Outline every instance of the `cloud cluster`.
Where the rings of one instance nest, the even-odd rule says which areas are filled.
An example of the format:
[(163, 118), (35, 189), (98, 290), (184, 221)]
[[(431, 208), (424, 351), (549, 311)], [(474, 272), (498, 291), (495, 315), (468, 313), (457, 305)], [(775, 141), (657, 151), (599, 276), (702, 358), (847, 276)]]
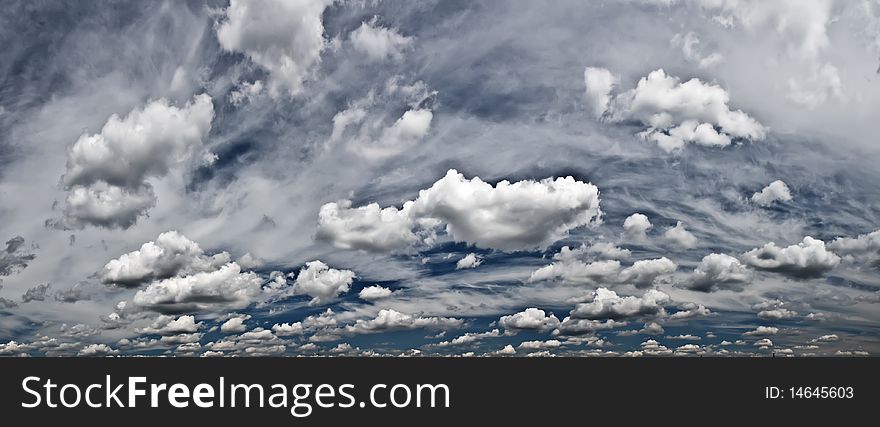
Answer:
[(554, 257), (554, 262), (533, 272), (529, 278), (529, 282), (551, 281), (555, 280), (571, 284), (628, 284), (641, 288), (652, 286), (658, 277), (675, 272), (678, 266), (666, 257), (638, 261), (623, 269), (619, 260), (603, 260), (587, 262), (579, 258), (588, 251), (570, 250), (566, 245)]
[(464, 320), (445, 317), (429, 317), (415, 316), (397, 311), (392, 309), (381, 309), (375, 318), (367, 320), (361, 319), (357, 320), (354, 324), (348, 325), (344, 328), (347, 333), (358, 334), (374, 333), (398, 330), (415, 329), (425, 328), (428, 329), (454, 329), (459, 328), (464, 324)]
[(217, 38), (222, 48), (228, 51), (242, 53), (270, 74), (269, 87), (270, 93), (276, 96), (284, 93), (295, 95), (301, 93), (305, 82), (313, 75), (315, 66), (319, 63), (326, 44), (324, 37), (323, 13), (333, 0), (258, 0), (254, 1), (231, 0), (229, 5), (223, 12), (221, 18), (216, 27)]
[(743, 259), (745, 263), (757, 269), (774, 272), (794, 278), (803, 279), (820, 277), (838, 265), (841, 258), (827, 250), (823, 241), (806, 236), (801, 243), (782, 248), (772, 242), (743, 254)]
[(670, 301), (669, 295), (657, 290), (648, 290), (640, 297), (632, 296), (620, 297), (616, 292), (603, 288), (599, 288), (592, 294), (592, 301), (577, 304), (570, 314), (572, 318), (595, 320), (606, 319), (619, 320), (633, 317), (652, 316), (665, 313), (664, 305)]
[(445, 224), (445, 230), (453, 240), (482, 248), (512, 251), (544, 248), (563, 237), (572, 229), (589, 224), (600, 216), (598, 189), (592, 184), (578, 181), (571, 177), (535, 181), (529, 180), (514, 182), (502, 181), (494, 186), (476, 177), (468, 179), (455, 170), (449, 170), (445, 176), (427, 189), (421, 190), (415, 200), (406, 202), (401, 209), (391, 208), (380, 209), (379, 205), (351, 208), (348, 202), (326, 204), (319, 215), (318, 237), (332, 241), (336, 246), (373, 250), (400, 248), (414, 240), (413, 229)]
[(171, 230), (160, 234), (155, 241), (146, 242), (137, 250), (124, 254), (119, 257), (108, 262), (98, 274), (99, 278), (105, 283), (131, 287), (137, 287), (154, 280), (164, 279), (179, 275), (187, 275), (196, 272), (212, 271), (231, 261), (229, 253), (223, 252), (210, 256), (206, 256), (198, 244), (175, 230)]
[(185, 161), (201, 147), (210, 130), (214, 114), (212, 100), (207, 94), (197, 96), (183, 107), (176, 107), (165, 99), (155, 100), (121, 118), (114, 114), (97, 134), (83, 134), (68, 150), (67, 169), (61, 181), (68, 193), (63, 210), (63, 218), (49, 220), (47, 224), (61, 228), (80, 229), (88, 225), (124, 229), (130, 227), (157, 202), (150, 179), (160, 179), (168, 174), (171, 169)]
[(162, 313), (188, 313), (208, 310), (229, 309), (241, 309), (247, 307), (263, 293), (261, 287), (263, 280), (253, 272), (243, 272), (237, 263), (230, 262), (213, 271), (200, 272), (187, 276), (173, 277), (152, 282), (144, 289), (137, 292), (131, 300), (137, 307)]
[(728, 146), (734, 139), (763, 140), (767, 129), (756, 120), (740, 110), (732, 110), (729, 106), (729, 93), (719, 86), (705, 83), (695, 78), (682, 83), (677, 77), (667, 75), (663, 68), (653, 71), (639, 81), (635, 88), (612, 95), (615, 80), (609, 80), (610, 71), (600, 68), (586, 68), (585, 75), (589, 106), (603, 120), (610, 122), (636, 122), (648, 127), (640, 135), (647, 140), (654, 141), (667, 152), (675, 151), (690, 143), (707, 146)]

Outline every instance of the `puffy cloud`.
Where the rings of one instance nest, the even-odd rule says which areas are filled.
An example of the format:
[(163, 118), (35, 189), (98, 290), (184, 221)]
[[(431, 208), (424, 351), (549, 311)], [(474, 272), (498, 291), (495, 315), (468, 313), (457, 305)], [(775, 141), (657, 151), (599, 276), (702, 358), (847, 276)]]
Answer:
[(644, 239), (648, 230), (652, 229), (652, 224), (644, 214), (638, 213), (634, 213), (625, 219), (623, 226), (625, 236), (631, 239), (638, 240)]
[(656, 340), (651, 339), (644, 342), (640, 345), (641, 350), (644, 354), (654, 356), (660, 356), (671, 355), (673, 351), (662, 345)]
[(483, 260), (474, 253), (470, 253), (456, 262), (456, 270), (463, 269), (472, 269), (477, 267), (482, 264)]
[(27, 303), (33, 301), (44, 301), (46, 298), (51, 284), (46, 283), (44, 284), (40, 284), (26, 290), (26, 291), (22, 296), (22, 302)]
[(97, 275), (105, 283), (111, 283), (123, 286), (139, 286), (150, 281), (199, 272), (215, 270), (230, 261), (229, 253), (224, 252), (211, 256), (205, 256), (204, 252), (198, 244), (174, 230), (160, 234), (155, 241), (146, 242), (137, 250), (124, 254), (119, 257), (108, 262)]
[(702, 305), (690, 302), (684, 304), (680, 307), (680, 311), (674, 313), (668, 318), (671, 320), (679, 320), (688, 319), (696, 317), (704, 317), (713, 315), (710, 309)]
[[(708, 146), (727, 146), (736, 138), (750, 140), (763, 140), (767, 130), (756, 120), (740, 110), (730, 110), (728, 92), (719, 86), (705, 83), (695, 78), (683, 83), (676, 77), (667, 75), (664, 70), (659, 68), (640, 80), (635, 88), (615, 95), (606, 103), (607, 107), (600, 115), (605, 120), (611, 122), (635, 121), (647, 126), (646, 130), (639, 135), (656, 143), (667, 152), (681, 149), (687, 142)], [(591, 71), (594, 81), (605, 72)], [(604, 98), (609, 96), (607, 91), (603, 94), (599, 91)]]
[[(404, 112), (391, 126), (384, 128), (380, 135), (375, 139), (369, 139), (363, 132), (366, 128), (362, 127), (360, 137), (353, 139), (351, 147), (359, 154), (371, 159), (379, 159), (388, 157), (398, 154), (404, 150), (411, 147), (417, 142), (421, 140), (428, 134), (433, 118), (432, 110), (420, 108), (414, 108)], [(334, 126), (336, 121), (334, 117)]]
[(584, 73), (584, 80), (586, 88), (586, 97), (588, 105), (592, 110), (593, 115), (597, 118), (601, 117), (608, 109), (608, 105), (611, 99), (611, 93), (618, 80), (609, 70), (603, 68), (591, 67), (586, 67)]
[(535, 181), (529, 180), (512, 183), (504, 180), (493, 186), (477, 178), (467, 179), (455, 170), (449, 170), (445, 176), (427, 189), (421, 191), (414, 201), (406, 202), (402, 209), (371, 207), (350, 208), (350, 204), (327, 204), (322, 210), (319, 235), (339, 246), (375, 250), (400, 247), (405, 242), (413, 241), (412, 234), (405, 231), (406, 216), (411, 227), (423, 229), (445, 222), (447, 233), (456, 241), (484, 248), (512, 251), (544, 248), (563, 237), (572, 229), (589, 224), (600, 216), (598, 189), (594, 185), (578, 181), (571, 177)]
[(359, 298), (369, 301), (373, 301), (389, 297), (393, 293), (390, 289), (377, 285), (367, 287), (363, 288), (358, 294)]
[(544, 310), (536, 308), (528, 308), (521, 312), (510, 315), (502, 316), (499, 320), (498, 325), (505, 329), (512, 330), (548, 330), (556, 328), (559, 324), (558, 318), (552, 314), (547, 315)]
[(853, 261), (863, 262), (867, 264), (872, 268), (880, 268), (880, 230), (875, 231), (867, 234), (860, 235), (854, 238), (838, 238), (828, 244), (828, 248), (848, 260)]
[(350, 200), (343, 200), (339, 202), (327, 203), (320, 208), (318, 230), (316, 236), (318, 240), (331, 242), (334, 246), (345, 249), (352, 249), (376, 252), (384, 252), (403, 249), (419, 240), (412, 230), (413, 223), (408, 214), (408, 208), (400, 210), (394, 207), (380, 208), (378, 204), (374, 203), (352, 209)]
[(111, 228), (128, 228), (157, 201), (148, 179), (165, 177), (172, 168), (180, 164), (200, 148), (210, 129), (214, 114), (212, 101), (208, 95), (201, 94), (181, 108), (170, 104), (166, 99), (154, 100), (142, 108), (135, 109), (123, 118), (116, 115), (110, 117), (99, 134), (83, 134), (68, 150), (67, 170), (61, 181), (68, 194), (63, 211), (64, 218), (48, 220), (47, 224), (62, 228), (83, 228), (86, 224)]
[(0, 276), (6, 276), (17, 273), (27, 267), (28, 263), (36, 258), (36, 255), (24, 247), (25, 241), (23, 237), (16, 236), (6, 241), (6, 249), (0, 252)]
[(628, 283), (641, 288), (647, 287), (652, 285), (657, 277), (664, 274), (671, 274), (677, 269), (677, 265), (673, 262), (665, 257), (657, 259), (636, 261), (633, 265), (621, 271), (619, 279), (620, 282)]
[(463, 320), (459, 319), (443, 317), (418, 317), (396, 311), (392, 309), (381, 309), (375, 318), (367, 320), (361, 319), (357, 320), (355, 324), (345, 326), (345, 332), (356, 334), (374, 333), (394, 330), (415, 329), (423, 328), (434, 329), (444, 329), (459, 328), (464, 324)]
[(180, 316), (176, 319), (171, 316), (161, 315), (149, 326), (139, 329), (138, 332), (142, 334), (173, 335), (185, 333), (192, 333), (196, 332), (204, 326), (202, 322), (195, 322), (194, 316), (188, 315), (184, 315)]
[(269, 92), (276, 96), (284, 92), (295, 95), (302, 91), (304, 83), (313, 73), (325, 46), (324, 31), (322, 16), (325, 9), (333, 0), (231, 0), (216, 28), (217, 38), (222, 48), (228, 51), (243, 53), (253, 62), (270, 73)]
[(775, 345), (774, 344), (771, 340), (767, 338), (762, 338), (764, 339), (757, 340), (753, 345), (753, 346), (761, 348), (767, 348), (772, 347)]
[(356, 276), (351, 270), (340, 270), (331, 268), (326, 264), (318, 260), (307, 263), (296, 276), (293, 293), (296, 295), (307, 295), (313, 297), (309, 305), (324, 304), (334, 299), (339, 295), (348, 291), (351, 284)]
[(544, 248), (564, 236), (571, 229), (588, 224), (600, 215), (598, 190), (594, 185), (578, 181), (571, 177), (533, 181), (529, 180), (516, 182), (501, 181), (494, 187), (476, 177), (469, 180), (455, 170), (449, 170), (445, 176), (428, 189), (421, 190), (411, 209), (415, 216), (439, 219), (445, 222), (447, 232), (458, 242), (464, 242), (483, 248), (490, 248), (509, 251)]
[(720, 289), (732, 289), (736, 290), (740, 289), (751, 280), (752, 273), (746, 266), (742, 265), (738, 259), (724, 254), (713, 253), (705, 256), (695, 270), (688, 286), (692, 289), (707, 292)]
[(827, 250), (823, 241), (806, 236), (801, 243), (783, 248), (778, 247), (772, 242), (743, 254), (743, 259), (745, 263), (755, 268), (778, 273), (795, 278), (811, 278), (820, 277), (838, 265), (841, 258)]
[(768, 206), (777, 201), (792, 201), (792, 196), (789, 188), (782, 180), (776, 180), (771, 183), (760, 191), (753, 194), (751, 198), (752, 202), (761, 206)]
[(652, 316), (665, 313), (664, 305), (670, 301), (669, 295), (657, 290), (648, 290), (640, 297), (633, 296), (621, 297), (615, 292), (604, 288), (599, 288), (592, 294), (592, 301), (578, 304), (570, 313), (573, 318), (594, 320), (603, 319), (609, 319), (616, 320), (634, 317)]
[(664, 232), (663, 236), (666, 241), (682, 249), (689, 249), (694, 247), (697, 245), (698, 239), (686, 229), (681, 221), (678, 221), (675, 227), (669, 228)]
[(77, 355), (80, 356), (104, 356), (117, 354), (119, 350), (115, 350), (105, 344), (90, 344), (81, 349)]
[(499, 350), (492, 353), (493, 355), (500, 356), (509, 356), (517, 354), (515, 349), (512, 345), (508, 344), (506, 346)]
[(213, 271), (201, 272), (181, 277), (173, 277), (153, 282), (144, 289), (137, 292), (133, 298), (133, 303), (140, 308), (167, 313), (194, 312), (215, 309), (240, 309), (248, 306), (262, 294), (261, 284), (263, 280), (252, 272), (242, 272), (237, 263), (231, 262)]
[(293, 323), (274, 324), (271, 329), (278, 336), (283, 336), (300, 335), (304, 333), (304, 328), (302, 322), (297, 322)]
[(350, 34), (350, 40), (353, 46), (356, 50), (365, 54), (367, 58), (373, 61), (380, 61), (385, 59), (400, 60), (403, 56), (403, 51), (412, 43), (413, 39), (402, 35), (395, 29), (382, 27), (378, 25), (378, 19), (374, 17), (371, 21), (365, 22)]
[(225, 333), (236, 332), (244, 332), (246, 329), (244, 322), (250, 319), (252, 317), (249, 315), (237, 315), (232, 317), (231, 317), (223, 323), (220, 327), (220, 331)]

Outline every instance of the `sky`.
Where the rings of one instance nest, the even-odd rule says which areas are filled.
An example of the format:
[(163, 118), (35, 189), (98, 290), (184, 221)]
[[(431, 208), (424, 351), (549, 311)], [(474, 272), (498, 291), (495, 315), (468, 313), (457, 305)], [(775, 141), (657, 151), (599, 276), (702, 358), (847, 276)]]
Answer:
[(6, 0), (0, 18), (0, 304), (0, 356), (172, 355), (177, 356), (862, 356), (880, 353), (880, 151), (876, 129), (880, 108), (880, 0), (814, 0), (424, 1), (287, 0), (58, 2)]

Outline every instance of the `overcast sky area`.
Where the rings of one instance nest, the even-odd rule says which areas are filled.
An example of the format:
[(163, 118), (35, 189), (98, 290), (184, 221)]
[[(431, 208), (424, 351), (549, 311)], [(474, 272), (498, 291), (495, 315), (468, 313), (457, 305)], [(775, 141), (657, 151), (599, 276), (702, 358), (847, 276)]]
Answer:
[(0, 0), (0, 321), (0, 355), (63, 356), (147, 355), (206, 356), (320, 355), (559, 356), (747, 356), (874, 355), (880, 352), (880, 43), (880, 0), (409, 1), (280, 0), (63, 2)]

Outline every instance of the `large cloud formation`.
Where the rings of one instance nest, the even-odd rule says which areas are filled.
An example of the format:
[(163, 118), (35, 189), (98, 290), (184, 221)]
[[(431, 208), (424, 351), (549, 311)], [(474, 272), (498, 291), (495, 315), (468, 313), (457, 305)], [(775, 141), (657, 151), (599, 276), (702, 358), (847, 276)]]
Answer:
[(67, 170), (62, 179), (63, 187), (69, 191), (63, 210), (63, 219), (48, 221), (57, 227), (79, 229), (89, 225), (123, 229), (131, 226), (157, 202), (149, 179), (159, 179), (167, 175), (172, 168), (182, 163), (200, 147), (210, 131), (214, 114), (212, 100), (207, 94), (197, 96), (183, 107), (172, 106), (166, 98), (153, 101), (121, 118), (114, 114), (96, 135), (83, 134), (68, 150)]
[(188, 313), (221, 309), (230, 310), (246, 308), (261, 295), (263, 280), (253, 272), (243, 272), (238, 264), (231, 262), (215, 270), (179, 277), (173, 277), (153, 282), (144, 289), (137, 292), (132, 301), (137, 307), (162, 313)]
[(514, 182), (502, 181), (494, 186), (476, 177), (469, 179), (455, 170), (449, 170), (445, 176), (427, 189), (420, 191), (416, 200), (406, 202), (401, 209), (389, 208), (381, 209), (377, 204), (352, 209), (349, 201), (324, 205), (319, 215), (318, 237), (333, 242), (337, 247), (371, 250), (402, 249), (416, 240), (412, 230), (445, 223), (446, 232), (457, 242), (462, 242), (482, 248), (512, 251), (544, 248), (563, 237), (572, 229), (589, 224), (600, 216), (598, 189), (592, 184), (578, 181), (571, 177), (535, 181), (529, 180)]
[(268, 84), (271, 95), (302, 93), (304, 83), (312, 74), (326, 44), (324, 37), (324, 27), (322, 17), (325, 8), (331, 4), (333, 0), (231, 0), (216, 28), (217, 39), (225, 50), (244, 53), (254, 63), (268, 71), (271, 77)]
[(705, 83), (695, 78), (682, 83), (677, 77), (667, 75), (663, 69), (656, 70), (639, 80), (636, 87), (627, 91), (612, 95), (615, 81), (609, 71), (601, 68), (590, 67), (585, 70), (585, 83), (587, 87), (587, 100), (590, 107), (599, 118), (612, 122), (636, 122), (649, 127), (639, 135), (647, 140), (654, 141), (667, 152), (678, 150), (688, 143), (709, 146), (726, 146), (731, 144), (733, 139), (762, 140), (767, 132), (764, 126), (741, 110), (732, 110), (729, 106), (729, 93), (719, 86)]
[(745, 263), (755, 268), (778, 273), (795, 278), (802, 279), (820, 277), (838, 265), (841, 258), (827, 250), (823, 241), (806, 236), (801, 243), (782, 248), (771, 242), (760, 248), (756, 248), (742, 255)]
[(139, 286), (150, 281), (169, 278), (180, 274), (184, 275), (197, 272), (214, 270), (231, 261), (229, 253), (223, 252), (207, 257), (199, 245), (176, 231), (172, 230), (159, 235), (156, 240), (145, 243), (137, 250), (124, 254), (119, 257), (108, 262), (98, 274), (99, 278), (105, 283), (110, 283), (122, 286)]

